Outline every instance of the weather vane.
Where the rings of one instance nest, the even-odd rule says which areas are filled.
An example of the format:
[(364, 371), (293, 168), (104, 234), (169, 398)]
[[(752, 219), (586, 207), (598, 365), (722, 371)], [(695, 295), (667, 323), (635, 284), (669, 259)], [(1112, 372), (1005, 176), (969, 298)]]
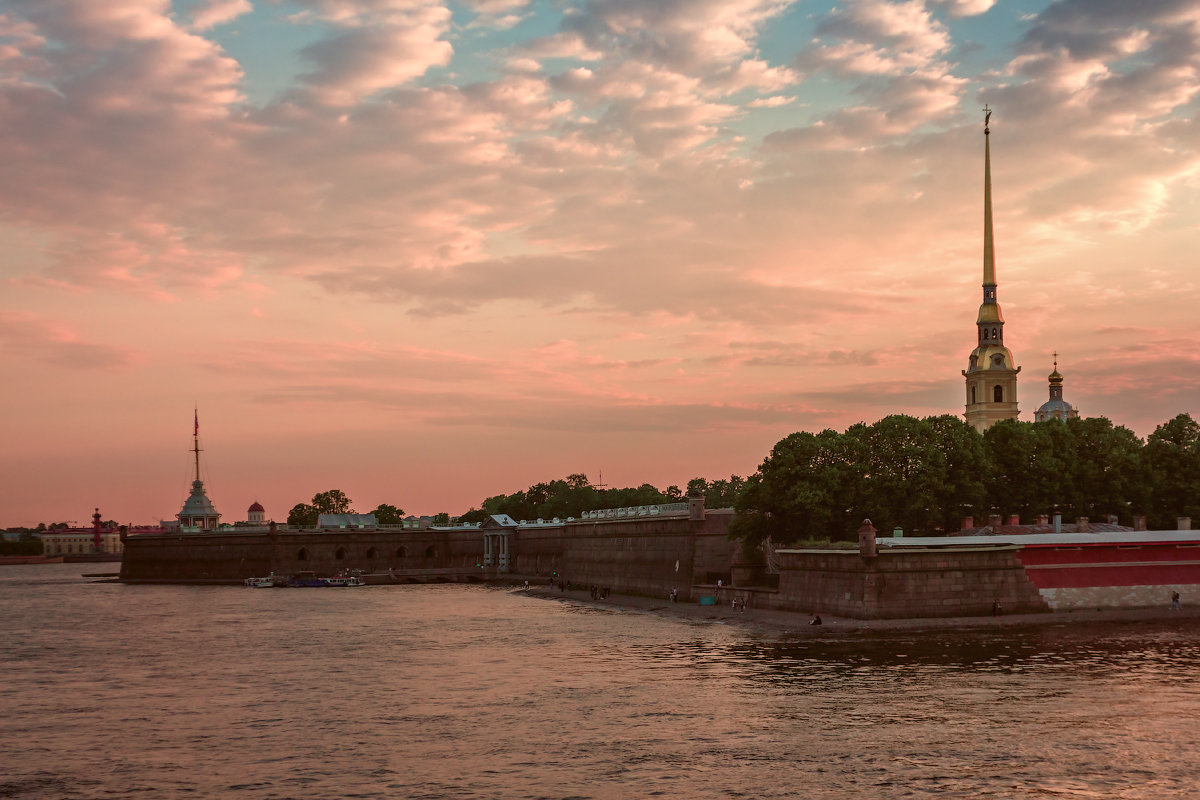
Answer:
[(989, 126), (990, 118), (992, 111), (986, 103), (985, 106), (982, 110), (985, 112), (985, 135), (990, 134), (990, 130)]

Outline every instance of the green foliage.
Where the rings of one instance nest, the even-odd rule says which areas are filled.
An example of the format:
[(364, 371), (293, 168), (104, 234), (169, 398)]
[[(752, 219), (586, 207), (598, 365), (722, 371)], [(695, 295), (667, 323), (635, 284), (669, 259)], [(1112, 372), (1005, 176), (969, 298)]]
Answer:
[(1143, 461), (1147, 477), (1146, 488), (1150, 498), (1148, 505), (1148, 523), (1151, 528), (1166, 529), (1175, 527), (1175, 516), (1200, 517), (1200, 427), (1188, 414), (1182, 414), (1159, 426), (1148, 438), (1143, 453)]
[(404, 510), (393, 505), (385, 504), (381, 504), (369, 513), (375, 514), (377, 524), (398, 525), (403, 523), (404, 514)]
[(317, 509), (318, 514), (351, 514), (356, 513), (351, 507), (351, 501), (343, 491), (335, 489), (319, 493), (313, 496), (311, 505)]
[(432, 524), (437, 525), (447, 525), (452, 521), (448, 512), (439, 512), (433, 516)]
[(318, 519), (318, 512), (316, 508), (309, 504), (300, 503), (295, 505), (289, 512), (287, 519), (287, 524), (294, 527), (311, 528), (316, 526)]
[(741, 493), (731, 534), (755, 545), (767, 537), (780, 544), (805, 538), (852, 539), (861, 520), (868, 517), (882, 533), (898, 526), (909, 533), (932, 535), (956, 530), (963, 516), (985, 517), (988, 513), (1015, 514), (1028, 523), (1036, 514), (1062, 513), (1065, 518), (1084, 516), (1096, 521), (1114, 513), (1127, 524), (1135, 513), (1148, 513), (1151, 528), (1172, 528), (1177, 515), (1200, 517), (1200, 427), (1186, 413), (1159, 427), (1144, 445), (1133, 432), (1102, 417), (1037, 423), (1002, 420), (981, 435), (959, 418), (949, 415), (919, 419), (902, 415), (889, 416), (871, 425), (857, 424), (843, 432), (795, 433), (779, 442)]
[[(478, 509), (473, 508), (458, 518), (460, 522), (481, 522), (491, 515), (506, 514), (516, 520), (526, 520), (576, 517), (589, 510), (682, 502), (685, 494), (675, 485), (669, 486), (665, 492), (647, 483), (637, 487), (603, 489), (593, 486), (585, 474), (577, 473), (564, 479), (535, 484), (524, 490), (509, 494), (502, 494), (486, 498)], [(705, 495), (708, 507), (727, 507), (732, 505), (745, 481), (737, 476), (710, 482), (700, 478), (694, 479), (688, 484), (689, 488), (698, 487)]]

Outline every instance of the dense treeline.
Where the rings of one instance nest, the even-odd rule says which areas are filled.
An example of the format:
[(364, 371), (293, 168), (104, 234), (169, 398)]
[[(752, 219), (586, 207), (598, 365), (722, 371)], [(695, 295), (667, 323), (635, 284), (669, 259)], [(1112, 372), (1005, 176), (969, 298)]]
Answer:
[(873, 424), (856, 424), (844, 432), (796, 433), (778, 442), (757, 473), (749, 478), (736, 504), (739, 514), (731, 534), (756, 544), (769, 536), (777, 543), (811, 538), (852, 539), (861, 520), (869, 517), (881, 532), (900, 527), (907, 533), (930, 535), (957, 530), (963, 516), (985, 517), (990, 513), (1019, 516), (1028, 523), (1038, 514), (1061, 513), (1067, 521), (1082, 516), (1098, 521), (1112, 513), (1129, 525), (1134, 514), (1146, 514), (1150, 529), (1174, 529), (1177, 515), (1200, 518), (1200, 426), (1185, 413), (1158, 427), (1145, 443), (1129, 430), (1101, 417), (1035, 423), (1002, 420), (981, 435), (958, 417), (947, 415), (919, 419), (902, 415), (889, 416)]
[(745, 481), (738, 476), (711, 481), (701, 478), (691, 480), (684, 491), (674, 484), (661, 491), (648, 483), (635, 488), (601, 488), (592, 485), (585, 474), (577, 473), (560, 480), (534, 484), (527, 489), (507, 495), (502, 494), (486, 498), (479, 509), (472, 509), (458, 519), (462, 522), (480, 522), (489, 515), (506, 514), (516, 520), (552, 519), (579, 516), (583, 511), (678, 502), (683, 501), (688, 493), (704, 494), (708, 508), (733, 506)]

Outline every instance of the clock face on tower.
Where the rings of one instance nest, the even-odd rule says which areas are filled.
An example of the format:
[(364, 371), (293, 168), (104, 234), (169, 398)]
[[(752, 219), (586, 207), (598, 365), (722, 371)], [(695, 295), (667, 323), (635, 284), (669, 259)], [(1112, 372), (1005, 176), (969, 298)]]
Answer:
[(1004, 365), (1004, 359), (1003, 355), (996, 353), (998, 354), (993, 354), (991, 359), (993, 368), (1002, 368)]

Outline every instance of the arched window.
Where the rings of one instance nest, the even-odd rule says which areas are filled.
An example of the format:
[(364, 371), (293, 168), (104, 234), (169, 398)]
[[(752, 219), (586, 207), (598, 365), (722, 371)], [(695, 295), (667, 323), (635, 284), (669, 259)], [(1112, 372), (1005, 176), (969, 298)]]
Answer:
[(367, 550), (366, 555), (367, 559), (374, 559), (378, 557), (378, 550), (374, 547), (372, 547)]
[(1003, 390), (1001, 385), (995, 385), (993, 392), (994, 398), (994, 402), (998, 403), (1003, 402)]
[(309, 554), (306, 548), (301, 548), (297, 554), (297, 560), (302, 561), (307, 561), (309, 558)]
[(991, 329), (991, 335), (992, 339), (997, 339), (998, 337), (998, 333), (996, 328)]
[(989, 338), (989, 334), (988, 329), (984, 328), (982, 330), (982, 337), (985, 341)]
[(336, 560), (344, 560), (346, 556), (346, 551), (344, 547), (338, 547), (336, 550), (334, 555)]
[(970, 389), (970, 403), (976, 403), (976, 387), (972, 386)]
[(431, 545), (425, 549), (425, 556), (428, 558), (433, 558), (437, 557), (437, 551), (435, 547)]

